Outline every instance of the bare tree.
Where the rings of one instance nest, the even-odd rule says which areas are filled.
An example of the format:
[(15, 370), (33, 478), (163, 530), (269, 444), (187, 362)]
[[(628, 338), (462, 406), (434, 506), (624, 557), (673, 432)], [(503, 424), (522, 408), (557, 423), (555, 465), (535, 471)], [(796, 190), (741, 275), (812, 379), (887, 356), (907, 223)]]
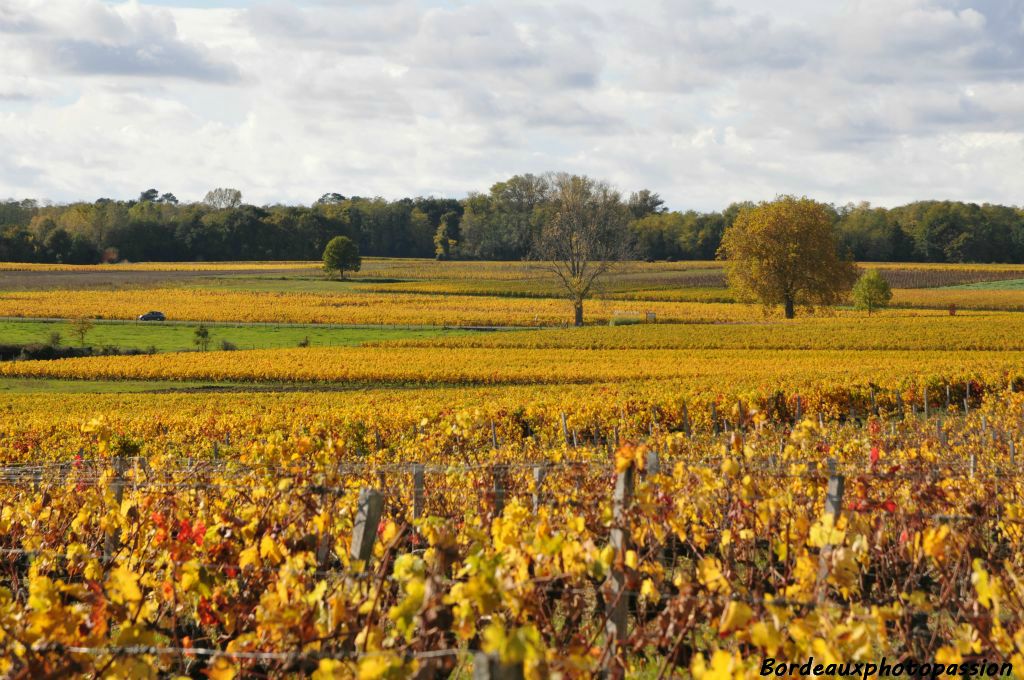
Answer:
[(209, 191), (203, 199), (204, 203), (216, 209), (238, 208), (242, 202), (242, 195), (240, 191), (236, 189), (226, 188), (216, 188)]
[(86, 337), (93, 328), (93, 321), (87, 317), (82, 316), (74, 319), (70, 322), (71, 327), (70, 331), (72, 335), (78, 339), (80, 346), (84, 347)]
[(583, 326), (583, 303), (592, 293), (598, 279), (608, 273), (617, 261), (627, 259), (633, 256), (632, 239), (628, 228), (630, 214), (619, 193), (606, 183), (586, 176), (559, 173), (550, 176), (551, 192), (547, 218), (533, 244), (531, 258), (540, 262), (540, 266), (556, 275), (573, 305), (575, 314), (575, 325)]

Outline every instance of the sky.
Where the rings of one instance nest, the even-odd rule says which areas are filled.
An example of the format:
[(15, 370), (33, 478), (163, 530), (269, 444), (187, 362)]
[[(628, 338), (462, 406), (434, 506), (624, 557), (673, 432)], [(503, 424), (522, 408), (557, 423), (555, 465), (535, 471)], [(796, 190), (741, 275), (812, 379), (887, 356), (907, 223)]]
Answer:
[(197, 201), (213, 186), (238, 188), (247, 202), (309, 204), (325, 192), (391, 198), (422, 195), (461, 197), (516, 174), (567, 171), (606, 179), (625, 193), (644, 188), (659, 193), (673, 209), (718, 210), (736, 200), (765, 200), (786, 192), (841, 204), (864, 201), (885, 207), (928, 198), (1024, 205), (1024, 0), (588, 0), (584, 1), (456, 0), (214, 1), (0, 0), (0, 196), (64, 201), (135, 197), (149, 187)]

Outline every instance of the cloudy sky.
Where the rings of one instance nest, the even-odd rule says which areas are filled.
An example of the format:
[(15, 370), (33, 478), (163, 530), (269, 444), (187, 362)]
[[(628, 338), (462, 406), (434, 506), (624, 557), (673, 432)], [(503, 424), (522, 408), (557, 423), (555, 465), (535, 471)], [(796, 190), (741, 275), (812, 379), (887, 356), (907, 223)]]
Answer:
[(150, 186), (195, 201), (215, 185), (239, 188), (250, 203), (309, 203), (324, 192), (394, 197), (431, 194), (459, 197), (516, 173), (568, 170), (608, 179), (625, 191), (646, 187), (661, 194), (673, 208), (718, 209), (732, 201), (795, 193), (840, 203), (864, 200), (886, 206), (926, 197), (1024, 204), (1024, 0), (594, 0), (578, 1), (462, 0), (208, 1), (0, 0), (0, 196), (58, 199), (131, 198)]

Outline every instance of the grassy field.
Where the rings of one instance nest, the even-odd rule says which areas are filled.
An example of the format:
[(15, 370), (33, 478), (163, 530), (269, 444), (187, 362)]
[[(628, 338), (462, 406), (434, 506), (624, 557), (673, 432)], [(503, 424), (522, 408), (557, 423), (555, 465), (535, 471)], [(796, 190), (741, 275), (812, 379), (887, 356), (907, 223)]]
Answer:
[[(263, 349), (297, 347), (303, 342), (312, 347), (337, 346), (351, 346), (393, 340), (418, 340), (458, 334), (463, 332), (436, 328), (413, 329), (409, 328), (342, 328), (319, 325), (242, 325), (207, 322), (210, 338), (210, 347), (215, 350), (221, 348), (223, 342), (231, 343), (236, 349)], [(174, 322), (96, 321), (84, 340), (87, 346), (147, 350), (152, 348), (159, 352), (172, 352), (196, 349), (194, 334), (199, 322), (191, 323)], [(79, 343), (71, 334), (71, 324), (67, 321), (45, 320), (0, 320), (0, 344), (48, 343), (52, 334), (60, 334), (62, 343), (71, 346)]]
[(1024, 278), (979, 282), (975, 283), (963, 284), (956, 286), (949, 287), (955, 289), (974, 290), (1024, 290)]

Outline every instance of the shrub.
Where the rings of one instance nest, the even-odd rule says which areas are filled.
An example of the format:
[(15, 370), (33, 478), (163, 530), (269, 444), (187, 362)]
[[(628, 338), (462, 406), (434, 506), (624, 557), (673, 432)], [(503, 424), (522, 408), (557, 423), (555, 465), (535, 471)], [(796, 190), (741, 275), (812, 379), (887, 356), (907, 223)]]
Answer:
[(854, 286), (852, 293), (856, 309), (865, 310), (870, 314), (874, 311), (886, 307), (892, 298), (892, 292), (888, 283), (877, 270), (870, 270), (861, 276)]
[(211, 340), (209, 329), (203, 324), (201, 324), (195, 329), (193, 343), (202, 351), (208, 350)]

